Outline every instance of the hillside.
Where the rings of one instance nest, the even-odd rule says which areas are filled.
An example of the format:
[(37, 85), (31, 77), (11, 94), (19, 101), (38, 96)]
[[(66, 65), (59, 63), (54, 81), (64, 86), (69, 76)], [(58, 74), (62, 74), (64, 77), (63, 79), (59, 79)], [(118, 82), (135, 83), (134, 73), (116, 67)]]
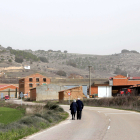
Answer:
[[(106, 55), (97, 55), (79, 54), (75, 54), (69, 53), (66, 51), (62, 52), (59, 50), (60, 51), (47, 50), (49, 51), (39, 50), (35, 51), (29, 50), (14, 50), (10, 47), (5, 48), (1, 46), (0, 47), (0, 64), (1, 78), (4, 77), (20, 78), (33, 73), (38, 72), (48, 77), (59, 78), (63, 78), (67, 77), (72, 78), (88, 78), (89, 73), (88, 66), (90, 65), (92, 66), (91, 71), (91, 77), (94, 78), (108, 78), (117, 74), (120, 74), (127, 75), (127, 73), (131, 76), (139, 76), (140, 74), (140, 54), (136, 51), (122, 50), (122, 52), (118, 54)], [(28, 65), (31, 69), (27, 70), (23, 67)], [(11, 67), (9, 68), (6, 67)]]

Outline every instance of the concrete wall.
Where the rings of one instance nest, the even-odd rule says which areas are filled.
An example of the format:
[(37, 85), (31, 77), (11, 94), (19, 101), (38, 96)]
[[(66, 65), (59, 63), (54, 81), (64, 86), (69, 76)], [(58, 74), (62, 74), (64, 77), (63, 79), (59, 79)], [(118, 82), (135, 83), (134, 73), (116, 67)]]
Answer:
[(98, 97), (111, 97), (112, 95), (112, 87), (110, 86), (98, 86)]
[(65, 87), (52, 84), (47, 84), (49, 85), (44, 85), (36, 87), (36, 101), (46, 100), (57, 99), (59, 98), (58, 92), (62, 90), (63, 90), (67, 89)]

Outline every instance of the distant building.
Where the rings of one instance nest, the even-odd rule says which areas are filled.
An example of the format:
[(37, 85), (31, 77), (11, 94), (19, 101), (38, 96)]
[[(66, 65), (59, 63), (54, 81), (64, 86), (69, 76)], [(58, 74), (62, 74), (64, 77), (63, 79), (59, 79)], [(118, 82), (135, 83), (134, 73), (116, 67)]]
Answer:
[(64, 85), (64, 87), (66, 87), (68, 89), (76, 87), (82, 86), (83, 92), (83, 93), (85, 96), (86, 98), (87, 96), (87, 85)]
[(112, 97), (112, 86), (109, 85), (109, 81), (98, 81), (94, 82), (91, 86), (91, 95), (94, 95), (96, 97)]
[(0, 85), (0, 98), (3, 99), (6, 95), (10, 94), (10, 98), (15, 98), (15, 97), (17, 91), (17, 97), (18, 95), (18, 90), (19, 88), (17, 86), (13, 85), (6, 84), (8, 85)]
[(30, 66), (29, 65), (27, 66), (28, 65), (24, 66), (24, 69), (30, 69)]
[(51, 82), (50, 78), (48, 78), (38, 73), (34, 74), (33, 74), (20, 79), (19, 80), (19, 93), (22, 92), (23, 94), (27, 94), (28, 95), (24, 97), (30, 97), (30, 89), (34, 88), (40, 85), (43, 85), (50, 84), (50, 80)]
[[(68, 100), (71, 99), (69, 100), (77, 99), (78, 98), (83, 99), (84, 96), (82, 86), (78, 86), (80, 87), (75, 87), (61, 91), (59, 91), (59, 101), (64, 100)], [(70, 94), (70, 95), (67, 94), (71, 93)]]

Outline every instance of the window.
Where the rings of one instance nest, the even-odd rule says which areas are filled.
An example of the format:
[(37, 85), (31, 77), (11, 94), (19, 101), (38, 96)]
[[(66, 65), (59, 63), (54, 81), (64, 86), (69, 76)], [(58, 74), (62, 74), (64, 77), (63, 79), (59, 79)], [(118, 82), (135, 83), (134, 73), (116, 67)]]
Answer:
[(43, 82), (46, 82), (46, 78), (43, 78)]
[(29, 82), (32, 82), (34, 80), (31, 78), (29, 78)]
[(29, 84), (29, 87), (33, 87), (33, 84)]
[(39, 78), (36, 78), (36, 82), (39, 82)]
[(39, 86), (41, 84), (37, 83), (36, 82), (36, 86)]

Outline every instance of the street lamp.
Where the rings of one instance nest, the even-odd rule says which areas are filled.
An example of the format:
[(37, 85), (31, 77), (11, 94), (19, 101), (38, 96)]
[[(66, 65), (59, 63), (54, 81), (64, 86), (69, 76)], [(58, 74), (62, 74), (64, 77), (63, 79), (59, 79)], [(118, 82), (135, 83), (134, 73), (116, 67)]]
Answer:
[[(89, 68), (89, 96), (91, 95), (91, 67), (93, 66), (88, 66)], [(89, 98), (89, 97), (88, 97), (88, 98)]]

